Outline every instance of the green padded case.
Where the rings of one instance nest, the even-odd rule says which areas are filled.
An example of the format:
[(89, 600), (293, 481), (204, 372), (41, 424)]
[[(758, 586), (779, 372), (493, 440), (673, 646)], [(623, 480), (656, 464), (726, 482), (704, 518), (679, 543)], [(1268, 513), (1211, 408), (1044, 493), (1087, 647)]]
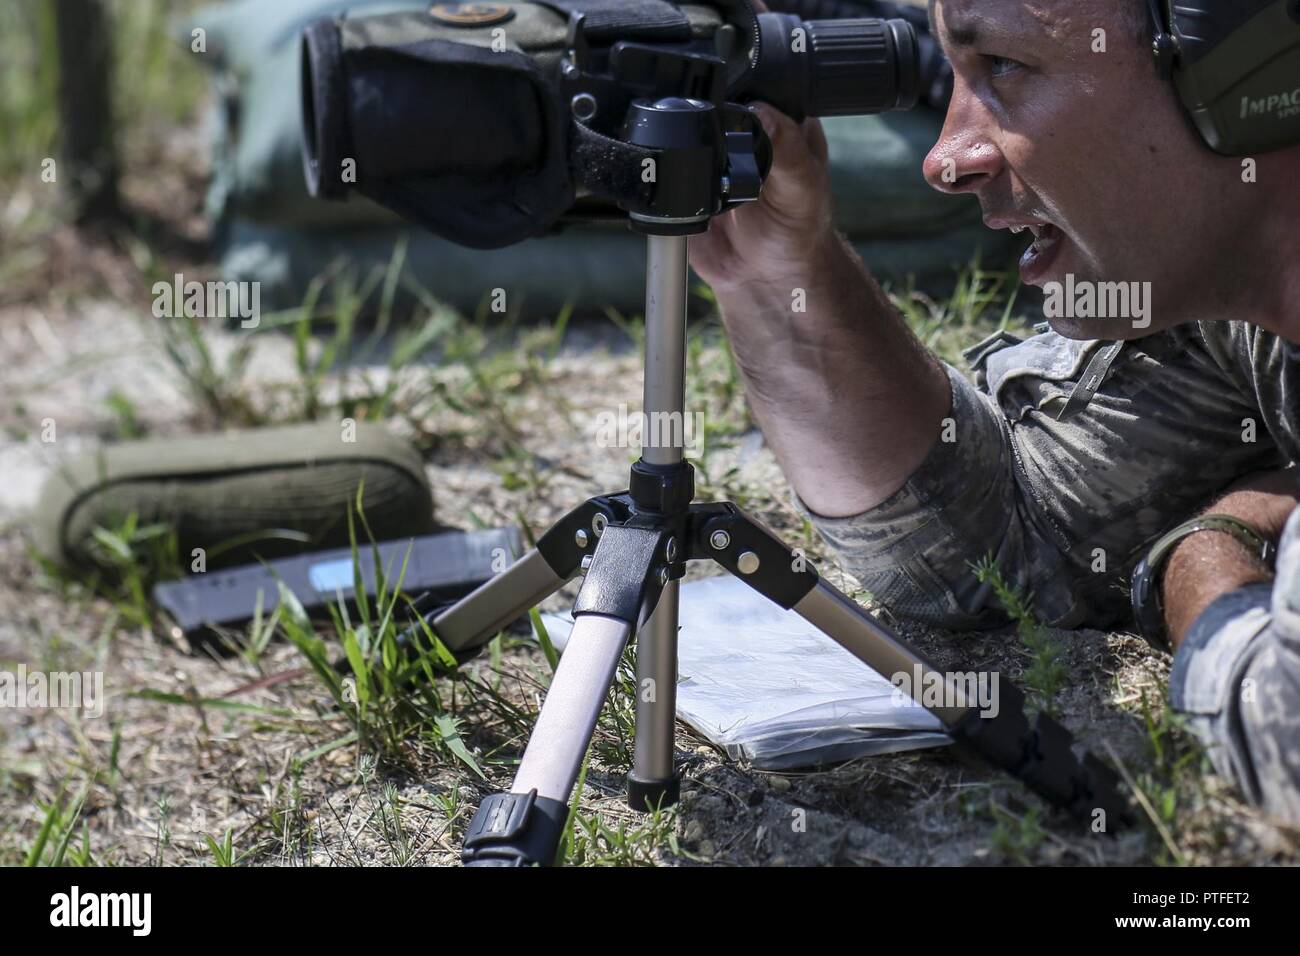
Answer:
[[(141, 525), (163, 522), (175, 529), (181, 563), (188, 566), (194, 547), (207, 550), (209, 568), (277, 558), (319, 549), (349, 545), (347, 514), (364, 482), (362, 504), (366, 521), (376, 540), (427, 534), (435, 530), (432, 493), (416, 449), (378, 425), (355, 424), (354, 441), (345, 441), (341, 423), (320, 423), (115, 444), (72, 458), (56, 468), (44, 484), (32, 525), (38, 549), (57, 564), (75, 567), (93, 564), (91, 546), (95, 527), (112, 528), (134, 513)], [(275, 529), (308, 535), (310, 542), (264, 536)], [(359, 543), (366, 543), (366, 531), (358, 521), (356, 531)], [(219, 545), (246, 541), (213, 554)]]

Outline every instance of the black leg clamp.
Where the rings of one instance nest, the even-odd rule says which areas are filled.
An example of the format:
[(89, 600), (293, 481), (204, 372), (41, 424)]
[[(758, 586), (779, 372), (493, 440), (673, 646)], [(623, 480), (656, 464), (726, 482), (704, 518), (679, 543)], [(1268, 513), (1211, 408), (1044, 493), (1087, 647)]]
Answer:
[(562, 801), (539, 797), (535, 789), (526, 794), (510, 793), (493, 794), (483, 801), (470, 824), (463, 843), (462, 862), (469, 866), (548, 866), (553, 864), (567, 819), (568, 807)]
[(662, 529), (633, 527), (626, 525), (609, 525), (603, 534), (573, 608), (574, 616), (591, 613), (615, 617), (627, 622), (636, 630), (648, 617), (658, 602), (663, 586), (659, 579), (659, 570), (667, 567), (665, 547), (669, 534)]
[[(711, 558), (737, 578), (785, 609), (793, 608), (818, 584), (816, 569), (764, 526), (729, 502), (691, 506), (693, 537), (692, 558)], [(757, 566), (747, 569), (740, 558), (747, 553)]]
[(603, 496), (590, 499), (573, 509), (553, 525), (537, 541), (536, 548), (557, 576), (567, 580), (577, 573), (583, 556), (590, 552), (578, 545), (576, 539), (579, 531), (589, 536), (589, 540), (595, 540), (598, 536), (595, 526), (597, 515), (601, 515), (605, 523), (624, 520), (627, 509), (617, 496)]

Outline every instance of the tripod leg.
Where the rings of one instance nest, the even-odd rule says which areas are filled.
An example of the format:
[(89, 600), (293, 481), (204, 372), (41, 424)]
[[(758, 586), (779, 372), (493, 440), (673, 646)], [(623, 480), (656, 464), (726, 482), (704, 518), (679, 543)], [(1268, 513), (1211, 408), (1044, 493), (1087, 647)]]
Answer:
[[(1018, 687), (995, 674), (984, 679), (995, 695), (987, 711), (977, 701), (965, 698), (972, 683), (956, 675), (941, 673), (847, 596), (822, 580), (792, 609), (884, 677), (905, 674), (912, 697), (941, 719), (949, 734), (993, 764), (1010, 773), (1051, 802), (1090, 822), (1112, 820), (1117, 828), (1132, 822), (1132, 814), (1119, 790), (1116, 774), (1089, 752), (1075, 754), (1073, 735), (1053, 718), (1041, 712), (1031, 718), (1026, 709), (1026, 699)], [(935, 706), (926, 702), (922, 687), (943, 688), (943, 705)]]
[(583, 558), (615, 512), (606, 499), (590, 499), (561, 518), (538, 540), (537, 545), (512, 565), (436, 616), (432, 622), (434, 631), (453, 653), (472, 649), (489, 640), (503, 628), (556, 591), (578, 572)]
[(509, 567), (436, 616), (433, 621), (433, 630), (452, 652), (473, 648), (492, 638), (503, 628), (540, 603), (564, 585), (567, 579), (556, 573), (535, 547)]
[(586, 614), (577, 618), (512, 786), (516, 793), (535, 789), (540, 797), (566, 801), (576, 779), (624, 649), (631, 635), (631, 626), (621, 619), (595, 614)]
[(653, 613), (638, 633), (636, 655), (636, 729), (633, 770), (628, 774), (628, 802), (633, 809), (644, 811), (677, 803), (680, 790), (680, 774), (674, 772), (673, 757), (674, 749), (679, 603), (679, 581), (673, 580), (665, 586)]
[(478, 865), (547, 865), (553, 862), (567, 816), (567, 801), (596, 727), (597, 720), (616, 673), (623, 650), (637, 626), (651, 617), (663, 587), (650, 580), (654, 568), (666, 569), (662, 564), (667, 530), (610, 525), (605, 531), (574, 607), (575, 623), (509, 793), (491, 795), (481, 804), (466, 834), (462, 854), (464, 863)]
[(599, 614), (586, 614), (577, 618), (509, 793), (491, 795), (479, 807), (465, 839), (461, 858), (468, 865), (549, 865), (554, 861), (568, 813), (567, 801), (594, 732), (598, 718), (632, 629), (628, 622)]
[[(951, 735), (993, 764), (1009, 772), (1051, 802), (1096, 824), (1099, 811), (1119, 829), (1133, 819), (1113, 771), (1090, 753), (1075, 754), (1072, 734), (1048, 715), (1040, 712), (1030, 718), (1023, 693), (1010, 681), (989, 681), (996, 689), (996, 703), (985, 710), (966, 694), (971, 685), (960, 676), (941, 672), (863, 608), (814, 573), (767, 529), (729, 504), (694, 507), (700, 516), (695, 545), (697, 555), (712, 552), (715, 561), (781, 606), (795, 611), (882, 676), (894, 680), (897, 674), (908, 678), (897, 684), (938, 717)], [(927, 688), (942, 688), (941, 703), (933, 700)]]
[[(879, 674), (888, 677), (897, 674), (906, 674), (911, 680), (910, 686), (922, 687), (936, 680), (946, 684), (944, 677), (925, 658), (902, 642), (893, 633), (853, 600), (821, 579), (792, 609)], [(952, 684), (959, 701), (956, 706), (927, 707), (948, 727), (960, 722), (971, 708), (960, 700), (964, 688)]]

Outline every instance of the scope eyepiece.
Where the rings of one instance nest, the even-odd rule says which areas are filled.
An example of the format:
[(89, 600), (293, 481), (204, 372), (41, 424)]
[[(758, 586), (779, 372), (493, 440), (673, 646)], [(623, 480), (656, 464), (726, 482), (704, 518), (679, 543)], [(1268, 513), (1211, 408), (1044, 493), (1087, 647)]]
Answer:
[(913, 108), (920, 94), (919, 48), (914, 27), (903, 19), (884, 20), (871, 18), (804, 21), (792, 14), (764, 13), (758, 16), (761, 40), (757, 61), (742, 92), (747, 98), (765, 100), (792, 117), (857, 115)]

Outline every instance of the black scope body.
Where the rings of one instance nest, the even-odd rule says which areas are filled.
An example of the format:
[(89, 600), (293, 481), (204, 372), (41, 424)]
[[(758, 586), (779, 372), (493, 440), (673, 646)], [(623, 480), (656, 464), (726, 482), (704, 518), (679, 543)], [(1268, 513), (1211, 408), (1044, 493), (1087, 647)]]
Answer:
[(653, 184), (636, 183), (631, 163), (653, 155), (619, 148), (630, 111), (669, 97), (711, 105), (723, 166), (714, 203), (700, 212), (707, 216), (754, 197), (771, 157), (765, 134), (744, 105), (762, 99), (793, 117), (854, 115), (912, 108), (922, 87), (917, 32), (907, 20), (871, 18), (805, 20), (793, 13), (755, 12), (748, 0), (713, 0), (681, 4), (660, 0), (504, 0), (498, 3), (437, 3), (394, 13), (317, 20), (304, 30), (302, 67), (304, 168), (311, 195), (336, 200), (357, 191), (453, 242), (492, 249), (545, 233), (582, 202), (627, 211), (653, 207)]

